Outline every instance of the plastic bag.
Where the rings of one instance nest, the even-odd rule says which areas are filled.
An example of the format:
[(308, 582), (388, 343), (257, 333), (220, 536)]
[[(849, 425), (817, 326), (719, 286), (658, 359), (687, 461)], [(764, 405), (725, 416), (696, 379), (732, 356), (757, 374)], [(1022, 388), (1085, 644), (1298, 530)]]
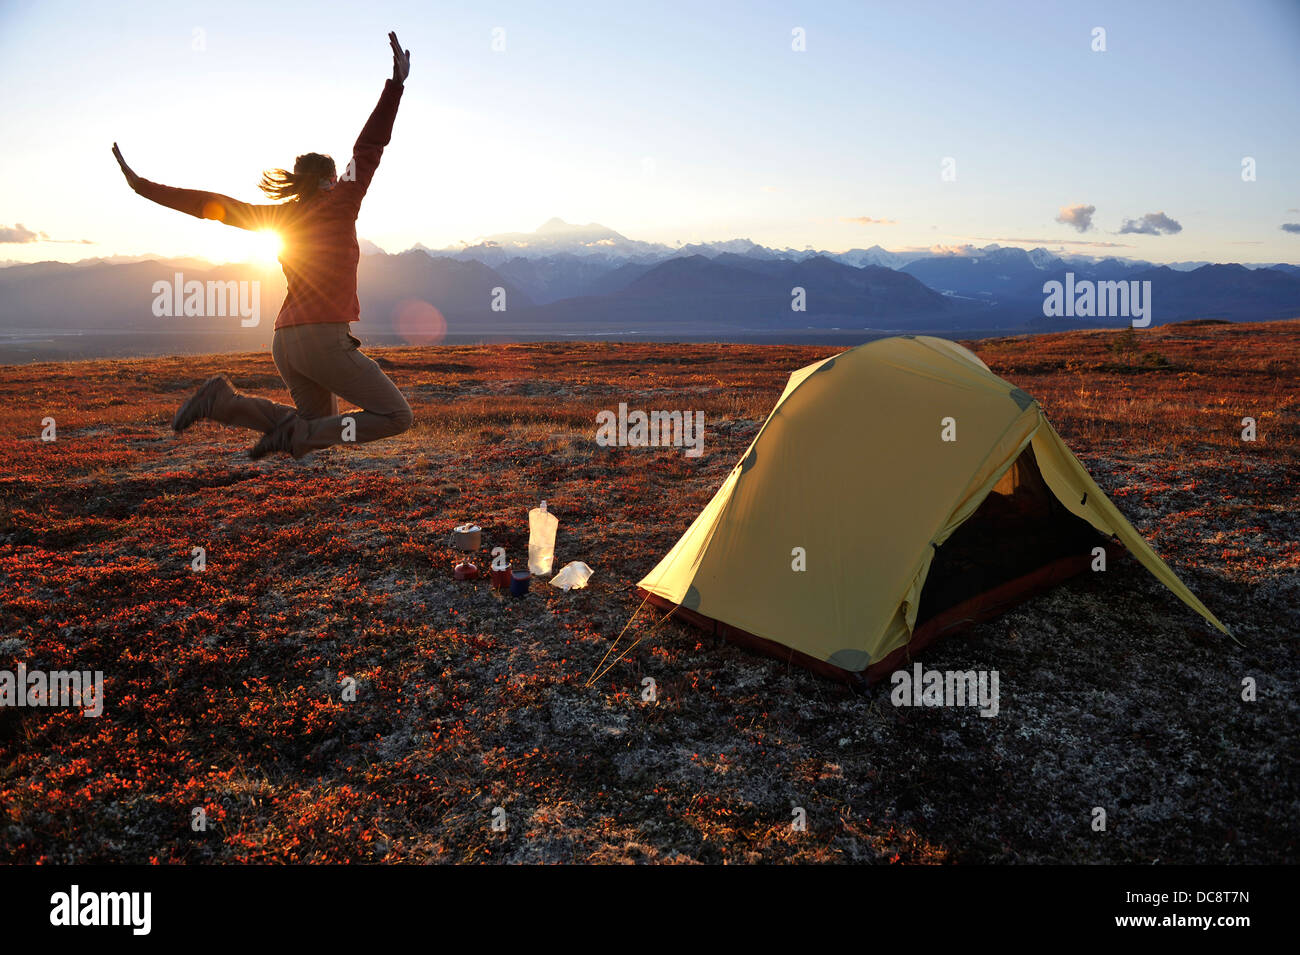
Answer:
[(580, 561), (574, 561), (567, 564), (550, 580), (550, 584), (560, 588), (567, 592), (572, 589), (580, 589), (585, 587), (593, 572), (589, 566)]

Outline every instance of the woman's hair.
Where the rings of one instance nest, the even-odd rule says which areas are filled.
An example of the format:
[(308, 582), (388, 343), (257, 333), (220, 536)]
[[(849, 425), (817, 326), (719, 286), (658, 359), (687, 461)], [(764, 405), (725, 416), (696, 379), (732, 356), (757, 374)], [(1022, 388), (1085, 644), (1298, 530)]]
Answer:
[(263, 172), (260, 189), (274, 200), (296, 199), (303, 200), (313, 197), (320, 189), (322, 180), (332, 180), (337, 176), (335, 162), (330, 156), (317, 153), (310, 153), (297, 156), (292, 173), (284, 169), (274, 169)]

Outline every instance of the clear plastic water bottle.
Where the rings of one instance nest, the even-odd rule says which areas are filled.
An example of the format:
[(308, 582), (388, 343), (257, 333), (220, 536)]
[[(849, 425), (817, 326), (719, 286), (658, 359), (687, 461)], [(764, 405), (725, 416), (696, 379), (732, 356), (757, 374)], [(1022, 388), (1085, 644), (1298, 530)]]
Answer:
[(555, 540), (558, 527), (558, 519), (547, 511), (547, 502), (543, 499), (538, 507), (529, 510), (529, 527), (530, 533), (528, 551), (528, 570), (534, 575), (545, 575), (550, 573), (553, 565)]

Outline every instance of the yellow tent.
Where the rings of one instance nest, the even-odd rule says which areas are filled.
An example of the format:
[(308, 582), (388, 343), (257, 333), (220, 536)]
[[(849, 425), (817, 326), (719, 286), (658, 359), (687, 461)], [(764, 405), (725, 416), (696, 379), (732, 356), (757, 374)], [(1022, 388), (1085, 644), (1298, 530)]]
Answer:
[(1089, 476), (1029, 395), (993, 374), (975, 354), (950, 341), (926, 336), (905, 336), (875, 341), (797, 370), (746, 453), (684, 535), (638, 586), (656, 603), (724, 636), (838, 676), (878, 678), (934, 637), (993, 615), (1028, 595), (1101, 562), (1101, 548), (1118, 554), (1115, 538), (1176, 596), (1224, 633), (1228, 631), (1157, 556)]

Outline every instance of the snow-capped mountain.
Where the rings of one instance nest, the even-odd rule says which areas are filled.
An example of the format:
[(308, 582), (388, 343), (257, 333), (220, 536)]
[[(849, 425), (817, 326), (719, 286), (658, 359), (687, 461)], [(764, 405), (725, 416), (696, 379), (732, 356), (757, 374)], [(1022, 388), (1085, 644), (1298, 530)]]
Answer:
[(870, 265), (896, 269), (900, 269), (918, 256), (914, 253), (896, 253), (885, 249), (877, 244), (868, 249), (853, 249), (837, 254), (823, 253), (828, 257), (847, 265), (861, 267)]
[(1041, 247), (1038, 247), (1028, 252), (1028, 256), (1031, 262), (1036, 268), (1043, 269), (1052, 268), (1060, 261), (1058, 257)]
[(661, 260), (675, 253), (674, 248), (661, 244), (629, 239), (614, 230), (597, 223), (578, 225), (568, 223), (558, 218), (552, 218), (532, 232), (501, 233), (482, 237), (473, 242), (439, 249), (431, 249), (419, 243), (412, 248), (432, 255), (475, 260), (494, 267), (517, 257), (540, 258), (560, 255), (593, 256), (609, 260), (615, 265), (633, 261)]
[(701, 255), (708, 257), (731, 254), (772, 261), (781, 260), (797, 262), (821, 256), (856, 268), (871, 265), (898, 269), (909, 262), (929, 255), (929, 251), (893, 252), (876, 245), (868, 249), (857, 248), (838, 253), (812, 249), (771, 248), (743, 238), (673, 245), (631, 239), (599, 223), (576, 225), (553, 217), (532, 232), (499, 233), (478, 238), (472, 242), (436, 249), (418, 243), (411, 248), (433, 255), (476, 260), (495, 267), (516, 258), (548, 258), (561, 255), (603, 259), (614, 265), (657, 262), (668, 258)]

